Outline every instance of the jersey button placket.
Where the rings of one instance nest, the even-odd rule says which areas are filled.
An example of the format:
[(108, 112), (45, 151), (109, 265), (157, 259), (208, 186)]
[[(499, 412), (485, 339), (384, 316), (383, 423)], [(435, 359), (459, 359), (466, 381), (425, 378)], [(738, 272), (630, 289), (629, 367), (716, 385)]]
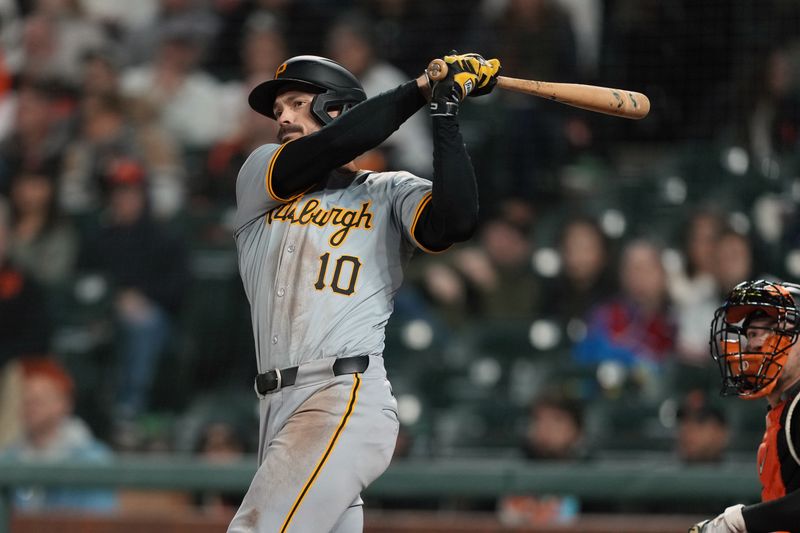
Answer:
[[(282, 298), (285, 294), (285, 289), (281, 286), (276, 292), (276, 297)], [(291, 254), (297, 249), (293, 243), (287, 246), (286, 251)], [(272, 344), (275, 345), (278, 343), (278, 336), (274, 335), (272, 338)]]

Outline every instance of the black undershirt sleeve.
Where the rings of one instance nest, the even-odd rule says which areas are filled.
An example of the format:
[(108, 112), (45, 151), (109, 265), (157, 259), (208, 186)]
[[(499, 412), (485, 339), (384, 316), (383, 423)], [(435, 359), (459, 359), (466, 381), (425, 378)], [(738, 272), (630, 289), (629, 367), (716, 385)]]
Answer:
[(322, 181), (329, 172), (348, 163), (366, 151), (379, 145), (427, 102), (416, 84), (413, 80), (354, 106), (318, 131), (285, 144), (274, 160), (271, 176), (271, 188), (280, 199), (288, 199), (312, 188)]
[(433, 116), (434, 171), (431, 200), (423, 209), (416, 225), (414, 235), (417, 241), (430, 250), (442, 250), (456, 242), (465, 241), (473, 235), (478, 222), (478, 198), (476, 181), (474, 171), (461, 136), (456, 118), (449, 116)]
[(800, 491), (794, 491), (781, 498), (767, 502), (746, 506), (742, 510), (744, 519), (748, 533), (768, 533), (776, 531), (786, 531), (792, 533), (800, 533)]
[[(362, 102), (316, 132), (285, 144), (275, 159), (271, 174), (272, 191), (281, 199), (285, 200), (311, 189), (323, 180), (329, 172), (346, 164), (362, 153), (380, 144), (426, 103), (425, 99), (413, 80), (394, 89)], [(473, 168), (462, 139), (456, 117), (433, 117), (434, 171), (431, 201), (423, 208), (413, 234), (419, 243), (431, 250), (442, 250), (456, 242), (467, 240), (473, 235), (478, 219), (477, 187)]]

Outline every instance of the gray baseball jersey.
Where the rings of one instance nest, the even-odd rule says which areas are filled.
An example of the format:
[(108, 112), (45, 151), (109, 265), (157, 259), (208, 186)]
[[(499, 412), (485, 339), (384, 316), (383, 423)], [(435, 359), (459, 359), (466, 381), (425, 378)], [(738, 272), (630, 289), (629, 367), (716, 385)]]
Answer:
[(431, 182), (404, 172), (360, 173), (354, 178), (332, 175), (325, 189), (281, 202), (271, 190), (269, 176), (273, 156), (281, 146), (269, 144), (256, 149), (241, 168), (237, 183), (236, 239), (241, 277), (250, 303), (259, 372), (296, 365), (319, 358), (382, 353), (384, 345), (384, 328), (391, 313), (393, 296), (402, 282), (403, 268), (418, 245), (413, 236), (413, 228), (422, 207), (430, 200)]
[[(260, 466), (242, 504), (230, 526), (230, 532), (281, 531), (354, 533), (362, 531), (360, 492), (387, 468), (395, 444), (398, 427), (396, 404), (383, 367), (384, 329), (393, 309), (393, 297), (402, 282), (404, 266), (417, 246), (413, 233), (418, 216), (431, 197), (431, 182), (404, 172), (375, 173), (361, 172), (354, 177), (333, 172), (323, 188), (291, 198), (278, 198), (271, 187), (271, 168), (282, 146), (266, 144), (253, 152), (241, 169), (237, 183), (237, 209), (235, 232), (241, 275), (250, 304), (259, 372), (299, 365), (295, 384), (261, 396)], [(362, 374), (334, 376), (331, 367), (336, 358), (369, 355), (368, 369)]]

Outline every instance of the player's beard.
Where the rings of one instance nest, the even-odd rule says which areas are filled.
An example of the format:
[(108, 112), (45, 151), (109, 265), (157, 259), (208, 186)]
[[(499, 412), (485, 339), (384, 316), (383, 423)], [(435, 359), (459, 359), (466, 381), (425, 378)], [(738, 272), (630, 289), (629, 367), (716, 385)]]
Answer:
[(286, 141), (286, 136), (294, 133), (298, 133), (303, 134), (303, 127), (299, 125), (291, 124), (287, 124), (285, 125), (281, 125), (278, 132), (278, 140), (282, 143)]

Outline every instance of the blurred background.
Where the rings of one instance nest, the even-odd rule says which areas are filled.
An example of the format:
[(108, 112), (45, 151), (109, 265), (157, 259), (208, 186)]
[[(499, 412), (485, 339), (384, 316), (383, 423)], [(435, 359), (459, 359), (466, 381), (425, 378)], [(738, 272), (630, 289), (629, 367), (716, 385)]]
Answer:
[[(708, 330), (715, 307), (734, 284), (753, 277), (800, 278), (800, 4), (794, 0), (465, 0), (5, 0), (0, 2), (0, 461), (0, 482), (10, 489), (0, 509), (0, 532), (11, 508), (16, 531), (48, 531), (62, 513), (93, 525), (95, 531), (135, 531), (141, 516), (170, 516), (148, 530), (224, 529), (254, 471), (258, 420), (252, 382), (256, 367), (248, 307), (238, 274), (231, 226), (237, 170), (254, 147), (275, 140), (275, 123), (248, 109), (246, 94), (290, 55), (313, 53), (336, 59), (359, 77), (370, 97), (419, 75), (430, 60), (456, 49), (501, 58), (505, 76), (621, 87), (648, 94), (653, 109), (645, 121), (627, 121), (501, 90), (461, 106), (460, 127), (477, 173), (482, 217), (476, 238), (443, 254), (413, 259), (386, 334), (385, 362), (400, 406), (402, 429), (391, 470), (366, 494), (368, 531), (551, 531), (678, 531), (690, 526), (676, 515), (715, 515), (728, 504), (758, 500), (754, 455), (763, 430), (764, 404), (719, 398), (719, 372), (708, 354)], [(408, 170), (424, 177), (432, 176), (430, 122), (423, 110), (381, 146), (361, 158), (362, 168)], [(131, 476), (151, 466), (156, 485), (90, 469), (64, 480), (54, 464), (103, 465)], [(13, 470), (21, 465), (52, 465), (53, 470)], [(188, 460), (185, 479), (171, 466)], [(647, 521), (607, 522), (647, 514)]]

